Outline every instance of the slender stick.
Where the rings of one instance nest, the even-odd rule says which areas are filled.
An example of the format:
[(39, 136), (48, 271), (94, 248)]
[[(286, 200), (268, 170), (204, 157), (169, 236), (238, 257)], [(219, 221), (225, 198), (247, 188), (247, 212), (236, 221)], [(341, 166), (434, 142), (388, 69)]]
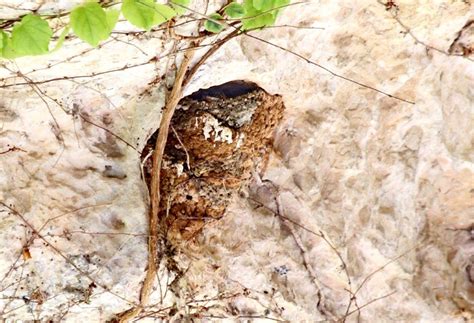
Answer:
[(231, 39), (240, 34), (239, 30), (235, 30), (222, 39), (218, 41), (188, 70), (192, 58), (194, 54), (194, 48), (199, 48), (199, 40), (184, 52), (184, 57), (176, 76), (172, 90), (168, 98), (161, 120), (158, 135), (152, 157), (152, 174), (150, 186), (150, 191), (151, 207), (149, 217), (148, 259), (148, 266), (145, 278), (142, 287), (140, 295), (140, 306), (132, 308), (117, 315), (118, 322), (127, 322), (131, 320), (141, 313), (148, 302), (155, 280), (157, 270), (158, 256), (159, 207), (161, 198), (160, 185), (160, 178), (163, 155), (169, 133), (171, 120), (177, 105), (181, 98), (183, 89), (190, 81), (201, 65), (224, 44)]
[(161, 199), (159, 186), (160, 182), (160, 172), (162, 163), (162, 159), (169, 131), (170, 122), (182, 94), (183, 82), (187, 70), (195, 50), (189, 50), (184, 53), (184, 57), (175, 79), (173, 88), (171, 92), (162, 115), (158, 136), (152, 158), (152, 165), (151, 190), (150, 194), (151, 198), (151, 206), (149, 218), (148, 258), (148, 266), (145, 278), (142, 287), (140, 295), (140, 307), (135, 307), (123, 313), (118, 316), (119, 322), (127, 322), (137, 316), (144, 308), (148, 302), (155, 280), (157, 268), (158, 244), (158, 235), (159, 221), (158, 217), (160, 200)]

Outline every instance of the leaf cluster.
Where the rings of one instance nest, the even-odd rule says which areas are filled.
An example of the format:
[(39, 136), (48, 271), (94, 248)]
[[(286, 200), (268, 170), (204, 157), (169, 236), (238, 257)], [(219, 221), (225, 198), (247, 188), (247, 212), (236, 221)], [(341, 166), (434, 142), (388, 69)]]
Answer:
[[(233, 1), (224, 8), (223, 13), (227, 18), (240, 20), (242, 24), (241, 30), (247, 30), (263, 28), (274, 24), (278, 15), (283, 7), (287, 6), (290, 2), (290, 0), (244, 0), (242, 4)], [(205, 24), (206, 30), (215, 33), (222, 31), (225, 27), (223, 23), (219, 22), (225, 19), (220, 12), (211, 14)]]
[[(123, 0), (119, 9), (114, 9), (115, 5), (110, 8), (105, 8), (95, 1), (88, 1), (76, 7), (70, 12), (68, 23), (64, 26), (54, 47), (51, 44), (53, 32), (46, 18), (35, 14), (27, 14), (9, 30), (0, 30), (0, 58), (12, 59), (23, 56), (47, 54), (60, 48), (71, 29), (76, 36), (92, 46), (96, 46), (102, 41), (107, 39), (110, 35), (121, 16), (138, 28), (148, 31), (156, 26), (169, 21), (173, 18), (186, 12), (191, 0), (169, 0), (167, 4), (160, 4), (152, 0)], [(237, 21), (242, 30), (246, 30), (262, 28), (273, 24), (282, 7), (287, 6), (291, 0), (244, 0), (243, 3), (231, 2), (219, 11), (206, 17), (204, 27), (208, 32), (215, 33), (221, 32), (227, 25), (226, 21)]]

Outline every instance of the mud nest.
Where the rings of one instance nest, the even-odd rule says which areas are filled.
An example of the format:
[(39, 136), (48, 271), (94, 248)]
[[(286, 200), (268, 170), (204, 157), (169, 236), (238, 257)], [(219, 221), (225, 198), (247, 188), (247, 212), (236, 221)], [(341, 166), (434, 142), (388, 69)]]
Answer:
[[(173, 117), (163, 159), (160, 187), (161, 192), (160, 211), (160, 219), (174, 238), (191, 239), (208, 222), (222, 217), (234, 194), (244, 185), (248, 183), (253, 171), (262, 172), (266, 165), (272, 144), (273, 133), (282, 118), (284, 107), (281, 96), (269, 94), (254, 83), (242, 81), (233, 81), (221, 85), (198, 91), (181, 100)], [(149, 156), (157, 137), (156, 132), (149, 140), (142, 154), (142, 160)], [(149, 187), (151, 176), (151, 158), (145, 161), (145, 179)]]

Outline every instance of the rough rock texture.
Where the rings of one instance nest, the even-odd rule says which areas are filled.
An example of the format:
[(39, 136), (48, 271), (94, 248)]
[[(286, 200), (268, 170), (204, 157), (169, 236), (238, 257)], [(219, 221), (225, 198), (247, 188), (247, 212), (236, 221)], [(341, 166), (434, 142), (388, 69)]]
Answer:
[[(171, 128), (164, 154), (160, 186), (161, 192), (160, 218), (166, 218), (165, 222), (170, 235), (175, 241), (188, 240), (199, 232), (205, 223), (222, 217), (232, 198), (251, 177), (252, 172), (262, 172), (267, 162), (275, 129), (282, 117), (284, 108), (281, 97), (277, 95), (270, 95), (253, 83), (242, 81), (233, 81), (207, 89), (200, 90), (182, 100), (171, 122)], [(151, 178), (151, 160), (150, 155), (156, 142), (157, 132), (150, 139), (142, 154), (145, 165), (147, 184)]]
[[(196, 90), (238, 79), (252, 80), (268, 92), (282, 95), (286, 108), (282, 125), (275, 138), (275, 152), (261, 181), (251, 187), (248, 197), (236, 197), (223, 218), (209, 226), (184, 249), (167, 255), (167, 266), (160, 266), (159, 282), (148, 314), (158, 317), (265, 317), (294, 321), (316, 321), (350, 314), (349, 321), (361, 321), (448, 322), (472, 321), (474, 304), (473, 276), (474, 152), (474, 75), (472, 33), (473, 1), (393, 1), (396, 7), (372, 0), (320, 0), (287, 8), (278, 23), (279, 27), (251, 34), (295, 52), (339, 74), (414, 102), (409, 104), (346, 81), (295, 56), (245, 35), (225, 45), (199, 72), (186, 89), (186, 96)], [(53, 55), (20, 59), (0, 71), (0, 200), (19, 213), (0, 207), (0, 317), (12, 319), (47, 319), (96, 322), (105, 320), (136, 302), (146, 263), (147, 192), (141, 178), (139, 153), (157, 126), (167, 83), (159, 82), (142, 95), (156, 75), (172, 80), (174, 61), (165, 59), (174, 44), (162, 42), (162, 32), (131, 36), (124, 34), (94, 50), (74, 38)], [(18, 70), (34, 81), (59, 80), (38, 84), (38, 89), (26, 85)], [(347, 312), (350, 288), (357, 297), (358, 313), (354, 300)], [(129, 143), (135, 150), (103, 128), (108, 129)], [(83, 76), (79, 78), (60, 79), (64, 76)], [(24, 220), (43, 236), (34, 233)], [(159, 53), (163, 56), (146, 64)], [(332, 247), (339, 251), (345, 266)]]
[(456, 39), (452, 43), (449, 49), (449, 53), (453, 54), (462, 55), (467, 57), (471, 56), (474, 52), (473, 44), (474, 42), (474, 20), (469, 20), (458, 33)]

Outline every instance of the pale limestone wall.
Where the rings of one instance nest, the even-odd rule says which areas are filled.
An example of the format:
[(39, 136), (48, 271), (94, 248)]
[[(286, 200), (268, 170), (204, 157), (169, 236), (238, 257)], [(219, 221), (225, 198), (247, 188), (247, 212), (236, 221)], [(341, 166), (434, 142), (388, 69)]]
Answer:
[[(219, 301), (206, 302), (207, 310), (198, 310), (204, 316), (263, 316), (294, 321), (312, 321), (343, 316), (348, 302), (347, 279), (339, 258), (324, 240), (251, 204), (246, 197), (266, 199), (269, 208), (277, 196), (285, 217), (329, 238), (345, 260), (354, 292), (371, 272), (383, 267), (356, 293), (359, 307), (378, 297), (394, 293), (361, 309), (363, 321), (454, 322), (473, 319), (474, 299), (474, 237), (469, 228), (474, 222), (474, 57), (450, 56), (419, 44), (412, 38), (446, 52), (463, 26), (474, 16), (472, 1), (397, 1), (399, 22), (378, 1), (325, 1), (288, 8), (278, 23), (326, 28), (322, 30), (278, 28), (254, 34), (298, 53), (342, 75), (415, 102), (413, 106), (339, 79), (289, 54), (245, 36), (226, 45), (198, 73), (186, 92), (236, 79), (247, 79), (283, 96), (287, 109), (282, 127), (276, 134), (275, 153), (264, 177), (279, 186), (279, 194), (255, 187), (256, 192), (241, 192), (223, 220), (210, 224), (196, 242), (174, 257), (186, 274), (155, 309), (177, 303), (178, 315), (198, 311), (190, 301), (221, 296)], [(81, 269), (80, 273), (36, 236), (29, 248), (31, 259), (23, 260), (20, 250), (33, 235), (18, 216), (0, 212), (0, 308), (6, 318), (46, 318), (68, 312), (64, 319), (102, 321), (128, 307), (126, 301), (136, 301), (146, 261), (146, 192), (140, 178), (139, 154), (99, 128), (63, 112), (55, 102), (46, 99), (52, 113), (30, 86), (1, 88), (0, 127), (0, 152), (13, 144), (23, 150), (0, 155), (0, 201), (12, 205), (37, 229), (51, 219), (40, 233)], [(41, 84), (39, 89), (63, 103), (67, 110), (75, 106), (97, 123), (112, 129), (127, 141), (141, 148), (147, 135), (156, 129), (164, 97), (161, 86), (142, 97), (137, 97), (155, 75), (165, 74), (169, 62), (162, 59), (159, 63), (90, 78)], [(156, 37), (146, 36), (133, 41), (141, 50), (117, 40), (58, 65), (27, 75), (36, 81), (66, 75), (86, 75), (145, 61), (172, 48)], [(89, 48), (75, 40), (51, 56), (21, 59), (7, 67), (25, 73), (65, 59)], [(317, 287), (307, 268), (311, 268), (320, 283), (330, 315), (324, 316), (316, 309)], [(90, 284), (84, 271), (114, 293), (104, 292), (100, 287), (94, 288), (88, 304), (82, 303)], [(24, 303), (23, 296), (31, 297), (37, 290), (42, 292), (44, 304)], [(58, 139), (51, 113), (59, 125), (64, 143)], [(165, 271), (160, 271), (163, 289), (168, 278)], [(111, 164), (115, 178), (103, 171)], [(306, 268), (300, 248), (306, 249)], [(10, 266), (18, 259), (15, 269), (9, 273)], [(7, 70), (1, 70), (1, 78), (10, 74)], [(159, 288), (153, 300), (160, 302)]]

